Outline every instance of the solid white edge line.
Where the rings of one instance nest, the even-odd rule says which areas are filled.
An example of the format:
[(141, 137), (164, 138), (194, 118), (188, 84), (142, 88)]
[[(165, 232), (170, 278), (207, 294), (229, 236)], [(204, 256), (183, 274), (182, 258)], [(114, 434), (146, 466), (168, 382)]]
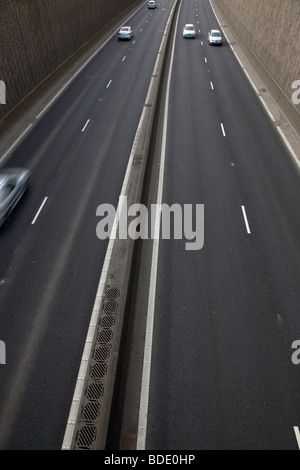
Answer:
[(249, 225), (247, 216), (246, 211), (244, 205), (241, 206), (242, 209), (244, 220), (246, 227), (248, 235), (249, 234), (251, 234), (250, 228)]
[(293, 426), (293, 427), (295, 434), (299, 450), (300, 450), (300, 434), (299, 427), (297, 426)]
[[(157, 196), (153, 242), (153, 246), (151, 267), (147, 315), (146, 334), (145, 341), (141, 390), (139, 414), (138, 429), (136, 448), (138, 450), (145, 450), (146, 445), (147, 423), (149, 398), (151, 363), (154, 316), (156, 287), (159, 246), (160, 225), (161, 221), (160, 213), (162, 201), (164, 172), (166, 149), (168, 110), (171, 77), (175, 46), (175, 42), (176, 36), (174, 36), (167, 84), (163, 128), (159, 178)], [(177, 29), (179, 14), (176, 23), (176, 31)]]
[(31, 223), (31, 224), (35, 224), (35, 223), (37, 219), (40, 214), (40, 213), (44, 206), (48, 198), (49, 197), (45, 197), (42, 203), (35, 216)]

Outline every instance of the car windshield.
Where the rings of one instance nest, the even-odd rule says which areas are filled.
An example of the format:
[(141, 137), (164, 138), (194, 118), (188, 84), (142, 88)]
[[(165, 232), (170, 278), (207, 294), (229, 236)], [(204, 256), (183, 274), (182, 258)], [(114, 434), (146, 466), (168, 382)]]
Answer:
[(129, 31), (130, 28), (128, 27), (125, 27), (121, 28), (121, 31)]
[(6, 200), (13, 188), (13, 186), (9, 185), (3, 185), (0, 189), (0, 203), (4, 202)]
[(219, 37), (220, 35), (220, 33), (218, 32), (212, 32), (212, 36)]
[(185, 29), (188, 30), (194, 30), (194, 27), (192, 26), (186, 26)]

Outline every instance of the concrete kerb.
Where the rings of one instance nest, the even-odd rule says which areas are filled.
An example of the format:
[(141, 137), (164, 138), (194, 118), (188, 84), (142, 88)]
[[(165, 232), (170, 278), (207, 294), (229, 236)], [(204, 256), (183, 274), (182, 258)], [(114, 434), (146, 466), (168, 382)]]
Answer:
[[(95, 344), (101, 316), (101, 312), (105, 298), (105, 293), (110, 286), (118, 287), (120, 294), (118, 301), (117, 317), (105, 380), (105, 389), (102, 397), (100, 417), (95, 421), (96, 435), (90, 449), (101, 450), (105, 449), (112, 403), (124, 320), (126, 303), (134, 250), (134, 240), (128, 239), (110, 239), (109, 242), (97, 293), (76, 385), (64, 438), (62, 449), (67, 450), (79, 448), (76, 442), (79, 427), (82, 423), (82, 413), (83, 405), (86, 399), (85, 394), (91, 369), (92, 355)], [(122, 197), (126, 197), (128, 206), (140, 202), (152, 131), (153, 123), (166, 55), (166, 51), (175, 12), (179, 0), (175, 0), (167, 22), (154, 68), (144, 106), (131, 152), (119, 201), (119, 206), (122, 202)], [(118, 222), (116, 217), (112, 231), (117, 231)], [(117, 213), (121, 210), (118, 206)]]
[(230, 46), (261, 101), (272, 120), (281, 137), (291, 154), (296, 164), (297, 169), (300, 170), (300, 117), (298, 112), (283, 92), (275, 81), (269, 74), (263, 65), (255, 55), (249, 48), (237, 30), (227, 17), (219, 3), (218, 0), (209, 0), (215, 15), (227, 39)]

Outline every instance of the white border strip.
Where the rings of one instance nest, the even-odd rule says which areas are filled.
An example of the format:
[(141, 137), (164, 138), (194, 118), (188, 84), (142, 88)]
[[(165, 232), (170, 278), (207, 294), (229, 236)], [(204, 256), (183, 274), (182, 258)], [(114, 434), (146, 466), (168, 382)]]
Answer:
[(299, 450), (300, 450), (300, 431), (298, 426), (293, 426), (293, 427), (295, 434)]

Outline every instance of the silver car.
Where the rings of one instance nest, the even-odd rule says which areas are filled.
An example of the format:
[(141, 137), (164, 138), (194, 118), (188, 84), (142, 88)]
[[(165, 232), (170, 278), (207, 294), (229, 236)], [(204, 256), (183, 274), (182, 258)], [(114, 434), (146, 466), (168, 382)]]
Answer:
[(222, 36), (220, 31), (215, 29), (213, 29), (209, 31), (208, 36), (208, 43), (211, 45), (222, 45)]
[(119, 31), (118, 36), (118, 40), (129, 40), (134, 36), (134, 32), (132, 28), (129, 26), (123, 26)]
[(195, 28), (193, 24), (186, 24), (183, 29), (183, 38), (194, 38), (196, 37), (196, 33)]
[(29, 188), (30, 184), (30, 171), (26, 169), (20, 168), (12, 168), (8, 169), (0, 169), (0, 227), (2, 226), (27, 189)]
[(148, 1), (148, 3), (147, 8), (150, 9), (155, 9), (156, 7), (156, 2), (153, 0), (152, 0)]

